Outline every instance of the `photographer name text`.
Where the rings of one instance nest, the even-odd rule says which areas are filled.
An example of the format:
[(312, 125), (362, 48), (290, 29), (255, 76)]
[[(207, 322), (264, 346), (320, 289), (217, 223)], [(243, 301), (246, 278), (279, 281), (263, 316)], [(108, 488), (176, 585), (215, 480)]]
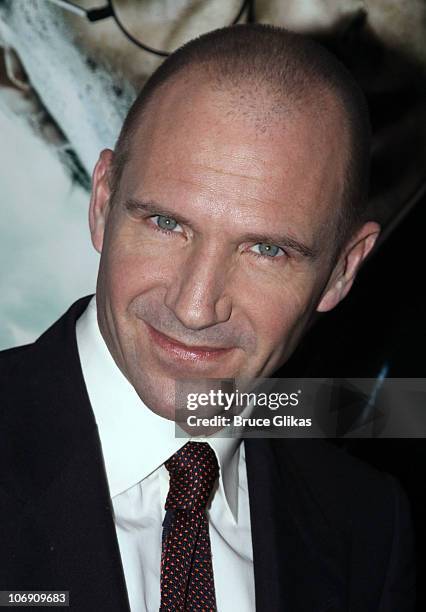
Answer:
[(215, 415), (211, 417), (198, 417), (195, 415), (188, 416), (186, 420), (188, 426), (193, 427), (242, 427), (255, 428), (278, 427), (311, 427), (312, 423), (312, 418), (298, 418), (291, 415), (277, 415), (270, 417), (246, 417), (239, 415), (235, 415), (231, 417), (220, 415)]

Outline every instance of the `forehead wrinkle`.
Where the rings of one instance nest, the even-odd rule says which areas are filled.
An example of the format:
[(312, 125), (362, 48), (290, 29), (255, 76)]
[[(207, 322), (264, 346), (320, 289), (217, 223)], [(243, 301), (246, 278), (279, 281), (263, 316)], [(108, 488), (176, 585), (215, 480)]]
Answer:
[[(223, 197), (223, 203), (220, 208), (220, 212), (226, 212), (234, 215), (244, 214), (248, 211), (253, 212), (249, 203), (250, 202), (260, 205), (261, 207), (269, 204), (275, 207), (282, 207), (281, 203), (275, 200), (264, 197), (259, 197), (249, 193), (244, 190), (233, 185), (232, 188), (228, 188), (231, 198), (227, 197), (222, 189)], [(168, 175), (167, 179), (177, 183), (181, 183), (185, 185), (190, 185), (197, 188), (203, 188), (197, 193), (196, 197), (190, 199), (197, 199), (205, 193), (217, 196), (218, 192), (217, 187), (207, 185), (202, 181), (193, 180), (189, 178), (175, 177)], [(229, 204), (231, 199), (236, 205), (230, 209)], [(217, 208), (218, 203), (217, 199), (212, 200)], [(236, 203), (236, 196), (243, 199)], [(258, 182), (262, 182), (260, 178)], [(247, 178), (252, 179), (252, 177)]]
[(250, 175), (238, 172), (234, 172), (221, 168), (216, 168), (208, 164), (200, 163), (195, 162), (191, 164), (192, 166), (207, 170), (219, 175), (223, 175), (241, 178), (262, 183), (264, 181), (263, 177), (253, 176), (255, 175)]
[[(262, 218), (262, 210), (254, 212), (250, 203), (258, 204), (261, 210), (263, 206), (271, 205), (275, 208), (275, 214), (281, 213), (286, 214), (285, 202), (270, 198), (265, 195), (260, 196), (250, 193), (244, 189), (235, 185), (225, 190), (222, 188), (223, 196), (223, 206), (221, 209), (235, 214), (248, 212), (254, 215), (254, 217), (259, 216)], [(217, 187), (206, 185), (205, 181), (180, 177), (173, 177), (167, 174), (167, 179), (175, 183), (180, 183), (198, 188), (203, 188), (197, 194), (197, 198), (204, 193), (212, 194), (216, 196), (219, 193)], [(294, 210), (304, 211), (304, 202), (298, 201), (297, 197), (292, 195), (291, 203)], [(229, 204), (230, 198), (225, 195), (227, 190), (230, 194), (231, 198), (235, 205), (230, 211)], [(259, 178), (255, 181), (263, 184), (263, 180)], [(236, 201), (239, 196), (243, 199), (238, 202)], [(247, 179), (252, 180), (251, 176)], [(218, 200), (215, 200), (216, 205)]]
[[(221, 186), (220, 190), (216, 185), (210, 185), (203, 180), (195, 177), (164, 175), (160, 173), (155, 178), (153, 195), (157, 194), (154, 198), (162, 199), (161, 192), (157, 192), (156, 184), (167, 185), (167, 183), (186, 185), (193, 187), (197, 191), (180, 196), (175, 192), (177, 202), (182, 196), (185, 201), (202, 202), (207, 211), (210, 203), (214, 203), (218, 213), (225, 212), (233, 217), (246, 215), (263, 218), (264, 207), (272, 206), (274, 210), (269, 212), (273, 214), (275, 218), (282, 213), (285, 217), (290, 212), (297, 213), (297, 217), (301, 214), (306, 218), (305, 208), (306, 202), (300, 200), (296, 195), (292, 194), (290, 211), (286, 209), (285, 202), (267, 196), (264, 189), (261, 195), (254, 193), (250, 193), (249, 189), (236, 185), (229, 187)], [(266, 187), (263, 180), (259, 178), (252, 182), (257, 185), (259, 183)], [(145, 190), (151, 191), (149, 184), (145, 179), (144, 184)], [(251, 175), (248, 179), (248, 183), (253, 181)], [(222, 172), (217, 172), (218, 176)]]

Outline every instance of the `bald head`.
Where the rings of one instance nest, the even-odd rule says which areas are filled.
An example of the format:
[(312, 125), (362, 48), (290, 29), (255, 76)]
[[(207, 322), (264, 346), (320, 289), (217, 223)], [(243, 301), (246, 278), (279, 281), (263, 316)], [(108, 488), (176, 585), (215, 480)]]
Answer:
[[(306, 37), (272, 26), (256, 24), (224, 28), (207, 33), (189, 42), (174, 53), (152, 74), (131, 108), (121, 131), (115, 150), (112, 177), (113, 195), (117, 193), (123, 170), (132, 153), (132, 143), (143, 122), (149, 123), (158, 113), (161, 98), (179, 95), (191, 112), (194, 83), (217, 94), (215, 98), (229, 120), (246, 117), (261, 132), (285, 127), (285, 123), (298, 115), (308, 116), (340, 134), (344, 189), (337, 207), (336, 225), (340, 229), (336, 234), (337, 250), (363, 221), (366, 210), (369, 172), (370, 129), (367, 109), (363, 94), (342, 64), (321, 46)], [(174, 113), (172, 104), (166, 106), (170, 115)]]
[[(353, 164), (369, 166), (354, 144), (360, 136), (352, 120), (346, 91), (355, 87), (347, 75), (340, 88), (333, 72), (346, 75), (328, 54), (307, 40), (275, 28), (260, 26), (216, 30), (190, 43), (170, 57), (152, 77), (129, 113), (115, 152), (104, 149), (95, 167), (89, 218), (93, 245), (101, 254), (97, 288), (98, 320), (102, 334), (114, 359), (147, 406), (162, 416), (174, 418), (175, 380), (193, 378), (250, 378), (267, 376), (288, 360), (316, 313), (331, 310), (348, 294), (360, 265), (374, 245), (380, 228), (373, 222), (363, 223), (337, 255), (337, 242), (342, 241), (343, 229), (336, 231), (343, 201), (346, 221), (361, 199), (348, 197), (361, 187), (354, 179)], [(111, 169), (115, 166), (118, 190), (111, 194)], [(355, 105), (354, 117), (362, 117)]]

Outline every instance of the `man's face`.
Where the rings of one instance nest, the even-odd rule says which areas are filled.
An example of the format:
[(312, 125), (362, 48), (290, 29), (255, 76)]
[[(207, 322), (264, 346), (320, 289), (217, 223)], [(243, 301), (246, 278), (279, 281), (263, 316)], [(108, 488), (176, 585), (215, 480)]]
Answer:
[(101, 332), (114, 359), (146, 404), (156, 413), (173, 419), (175, 378), (224, 378), (268, 376), (289, 358), (315, 310), (331, 308), (338, 301), (331, 261), (335, 236), (334, 223), (341, 196), (347, 142), (342, 129), (337, 127), (339, 112), (330, 104), (330, 112), (318, 120), (312, 112), (290, 113), (276, 122), (269, 116), (266, 98), (254, 109), (241, 97), (212, 90), (194, 80), (178, 81), (157, 96), (152, 111), (132, 139), (131, 158), (125, 167), (116, 201), (110, 207), (107, 174), (112, 152), (104, 151), (95, 171), (91, 211), (92, 241), (102, 254), (97, 289), (98, 316)]

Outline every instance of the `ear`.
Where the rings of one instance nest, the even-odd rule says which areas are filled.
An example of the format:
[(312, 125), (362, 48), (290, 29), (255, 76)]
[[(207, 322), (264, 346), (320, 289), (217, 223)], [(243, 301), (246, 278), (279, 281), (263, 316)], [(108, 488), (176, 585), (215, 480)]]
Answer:
[(334, 308), (348, 293), (362, 264), (372, 249), (380, 233), (380, 226), (375, 222), (369, 221), (358, 230), (345, 247), (336, 264), (330, 278), (326, 288), (317, 307), (317, 312), (325, 312)]
[(92, 181), (92, 188), (89, 212), (89, 222), (92, 244), (97, 251), (101, 254), (103, 243), (104, 233), (109, 211), (111, 191), (109, 178), (113, 156), (113, 152), (108, 149), (104, 149), (101, 153), (93, 172)]

